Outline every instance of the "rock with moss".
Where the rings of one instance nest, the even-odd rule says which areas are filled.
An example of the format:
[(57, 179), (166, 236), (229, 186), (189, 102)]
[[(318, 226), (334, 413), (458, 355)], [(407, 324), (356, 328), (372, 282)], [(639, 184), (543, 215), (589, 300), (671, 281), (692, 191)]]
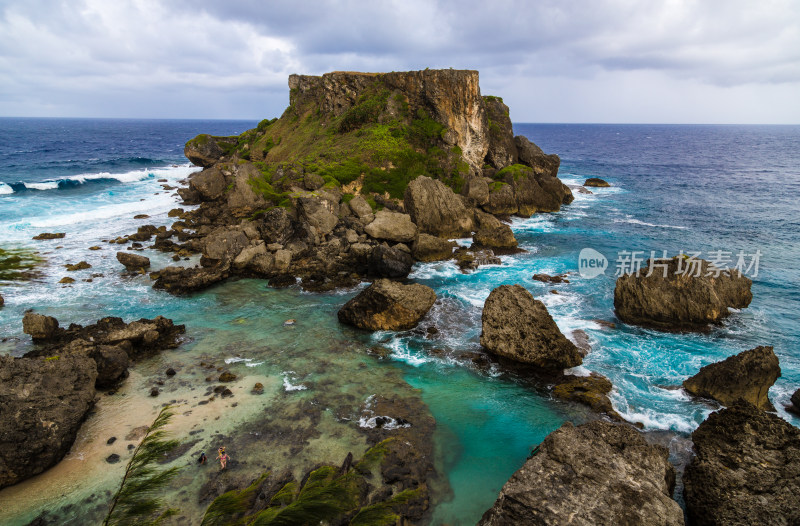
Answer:
[(729, 357), (723, 361), (706, 365), (696, 374), (683, 382), (683, 387), (692, 395), (716, 400), (728, 407), (741, 398), (762, 410), (775, 411), (768, 397), (769, 389), (781, 375), (779, 360), (770, 346), (760, 346)]
[(484, 205), (488, 203), (489, 199), (489, 184), (492, 179), (480, 176), (474, 176), (467, 178), (462, 189), (462, 194), (466, 197), (476, 206)]
[(489, 352), (510, 360), (531, 365), (546, 371), (553, 371), (574, 367), (582, 363), (582, 357), (576, 346), (563, 335), (542, 302), (534, 299), (530, 292), (519, 285), (502, 285), (491, 292), (484, 305), (482, 316), (482, 331), (480, 342)]
[(489, 191), (488, 202), (482, 206), (483, 210), (491, 214), (505, 216), (516, 214), (518, 210), (518, 205), (513, 186), (504, 182), (495, 182), (489, 185)]
[(228, 183), (225, 176), (219, 167), (213, 166), (191, 176), (189, 180), (189, 187), (198, 194), (202, 200), (213, 200), (222, 196), (228, 187)]
[(213, 136), (206, 134), (201, 134), (186, 143), (184, 150), (185, 156), (195, 165), (206, 168), (212, 165), (232, 149), (230, 148), (236, 145), (238, 141), (236, 137), (225, 137)]
[(518, 160), (518, 153), (516, 144), (514, 139), (512, 123), (509, 116), (509, 109), (500, 97), (484, 96), (483, 98), (487, 113), (487, 123), (489, 143), (486, 160), (490, 165), (499, 170), (507, 166), (515, 164)]
[(421, 232), (442, 237), (454, 238), (468, 236), (474, 228), (473, 216), (467, 209), (462, 199), (440, 181), (424, 176), (420, 176), (413, 180), (405, 190), (404, 200), (405, 208)]
[(413, 284), (407, 285), (385, 279), (375, 281), (375, 282), (345, 304), (338, 312), (339, 321), (360, 328), (370, 330), (406, 330), (415, 327), (433, 305), (436, 299), (434, 291), (429, 287), (419, 284)]
[(741, 401), (732, 406), (711, 414), (692, 434), (695, 455), (684, 474), (684, 494), (687, 514), (692, 524), (700, 526), (725, 524), (736, 525), (800, 524), (800, 507), (797, 502), (800, 491), (800, 430), (775, 415), (760, 410), (747, 402)]
[(537, 175), (547, 175), (556, 178), (560, 164), (560, 159), (558, 155), (554, 154), (545, 154), (540, 147), (530, 141), (527, 137), (521, 136), (516, 136), (514, 140), (518, 153), (518, 158), (520, 163), (532, 168)]
[(552, 433), (532, 452), (531, 456), (503, 487), (497, 500), (478, 523), (482, 526), (506, 526), (528, 524), (560, 524), (581, 525), (614, 524), (680, 526), (684, 524), (683, 510), (672, 498), (675, 481), (675, 471), (668, 459), (668, 450), (662, 446), (648, 444), (640, 433), (629, 425), (596, 421), (576, 427), (569, 421)]

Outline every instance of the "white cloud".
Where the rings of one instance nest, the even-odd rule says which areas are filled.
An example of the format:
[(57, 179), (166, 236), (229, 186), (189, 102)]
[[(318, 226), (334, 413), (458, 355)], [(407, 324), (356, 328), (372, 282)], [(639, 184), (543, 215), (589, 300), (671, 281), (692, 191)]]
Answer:
[(602, 121), (654, 121), (668, 117), (690, 122), (800, 122), (800, 54), (800, 4), (789, 0), (640, 2), (632, 0), (514, 2), (396, 1), (264, 2), (260, 0), (174, 0), (166, 3), (153, 0), (15, 0), (0, 3), (0, 115), (23, 115), (213, 117), (259, 118), (280, 113), (287, 100), (286, 77), (293, 72), (317, 74), (332, 70), (396, 70), (447, 67), (480, 69), (484, 91), (507, 96), (517, 120)]

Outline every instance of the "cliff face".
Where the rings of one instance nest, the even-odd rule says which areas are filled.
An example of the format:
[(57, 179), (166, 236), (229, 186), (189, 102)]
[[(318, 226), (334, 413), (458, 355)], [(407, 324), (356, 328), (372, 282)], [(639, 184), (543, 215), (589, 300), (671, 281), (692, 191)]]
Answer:
[[(290, 75), (289, 80), (291, 106), (301, 107), (310, 104), (318, 106), (323, 114), (340, 117), (356, 105), (359, 99), (377, 84), (381, 84), (391, 92), (389, 100), (397, 100), (398, 96), (404, 98), (412, 116), (422, 110), (447, 129), (441, 137), (447, 147), (459, 147), (464, 160), (468, 163), (471, 173), (480, 173), (489, 147), (487, 128), (486, 108), (480, 92), (478, 72), (473, 70), (423, 70), (421, 71), (381, 73), (333, 72), (318, 76)], [(398, 117), (397, 108), (388, 107), (389, 113)]]

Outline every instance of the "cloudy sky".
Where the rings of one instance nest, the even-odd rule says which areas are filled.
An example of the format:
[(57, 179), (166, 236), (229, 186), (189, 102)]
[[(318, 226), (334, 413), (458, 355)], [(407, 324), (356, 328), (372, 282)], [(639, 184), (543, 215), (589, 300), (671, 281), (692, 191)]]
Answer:
[(613, 0), (463, 1), (437, 0), (293, 2), (253, 0), (0, 0), (0, 116), (29, 116), (259, 119), (279, 115), (288, 103), (287, 76), (291, 73), (319, 74), (336, 70), (384, 71), (435, 68), (479, 69), (482, 93), (503, 96), (517, 122), (800, 123), (800, 2), (793, 0)]

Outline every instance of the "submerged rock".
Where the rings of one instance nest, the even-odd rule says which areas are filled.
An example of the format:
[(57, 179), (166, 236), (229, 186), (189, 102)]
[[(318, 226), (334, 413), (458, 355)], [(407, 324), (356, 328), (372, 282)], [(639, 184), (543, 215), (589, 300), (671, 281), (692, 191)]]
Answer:
[(762, 410), (775, 411), (768, 397), (769, 389), (781, 374), (779, 361), (772, 347), (760, 346), (727, 358), (723, 361), (704, 366), (698, 373), (683, 382), (683, 387), (692, 395), (714, 399), (728, 407), (741, 398)]
[(567, 375), (560, 379), (553, 389), (553, 397), (582, 404), (597, 412), (606, 414), (616, 421), (623, 421), (622, 417), (614, 410), (608, 395), (613, 387), (612, 383), (605, 377), (596, 373), (592, 373), (588, 376), (581, 376)]
[(437, 298), (434, 292), (430, 287), (419, 284), (406, 285), (388, 280), (382, 279), (375, 282), (345, 304), (338, 312), (338, 318), (340, 322), (370, 330), (406, 330), (415, 327), (432, 306)]
[(506, 483), (493, 507), (484, 514), (479, 524), (485, 526), (513, 526), (529, 524), (548, 524), (593, 525), (601, 524), (684, 525), (683, 511), (671, 497), (675, 481), (675, 472), (668, 460), (668, 451), (665, 447), (648, 444), (639, 432), (627, 425), (595, 421), (575, 428), (569, 421), (548, 436), (541, 445), (534, 450), (530, 459)]
[[(626, 274), (617, 279), (614, 295), (614, 305), (618, 317), (627, 323), (669, 330), (702, 330), (710, 324), (718, 323), (729, 314), (729, 308), (741, 309), (747, 307), (752, 299), (751, 287), (752, 281), (737, 271), (718, 269), (705, 260), (687, 260), (676, 257), (665, 260), (649, 261), (654, 270), (649, 277), (650, 267), (641, 268), (638, 276), (634, 274)], [(681, 269), (687, 272), (677, 274)]]
[(65, 233), (41, 233), (31, 238), (34, 240), (44, 240), (61, 239), (65, 237)]
[(587, 178), (582, 186), (597, 187), (610, 187), (611, 185), (603, 179), (597, 178)]
[(555, 370), (573, 367), (582, 363), (582, 356), (576, 346), (563, 335), (542, 302), (534, 299), (530, 292), (519, 285), (502, 285), (491, 292), (485, 303), (482, 315), (482, 331), (480, 342), (485, 348), (494, 354), (519, 362), (533, 365), (546, 370)]
[(687, 514), (692, 523), (698, 525), (741, 525), (800, 524), (800, 507), (797, 502), (800, 491), (800, 431), (779, 417), (762, 411), (746, 402), (739, 402), (730, 407), (711, 414), (691, 435), (696, 455), (686, 470), (683, 479)]
[(150, 267), (150, 259), (144, 256), (124, 251), (116, 252), (116, 259), (129, 271), (135, 271), (144, 270)]
[(80, 426), (94, 402), (97, 371), (94, 361), (87, 356), (71, 355), (47, 357), (21, 358), (0, 355), (0, 488), (12, 485), (44, 471), (60, 461), (69, 450)]

